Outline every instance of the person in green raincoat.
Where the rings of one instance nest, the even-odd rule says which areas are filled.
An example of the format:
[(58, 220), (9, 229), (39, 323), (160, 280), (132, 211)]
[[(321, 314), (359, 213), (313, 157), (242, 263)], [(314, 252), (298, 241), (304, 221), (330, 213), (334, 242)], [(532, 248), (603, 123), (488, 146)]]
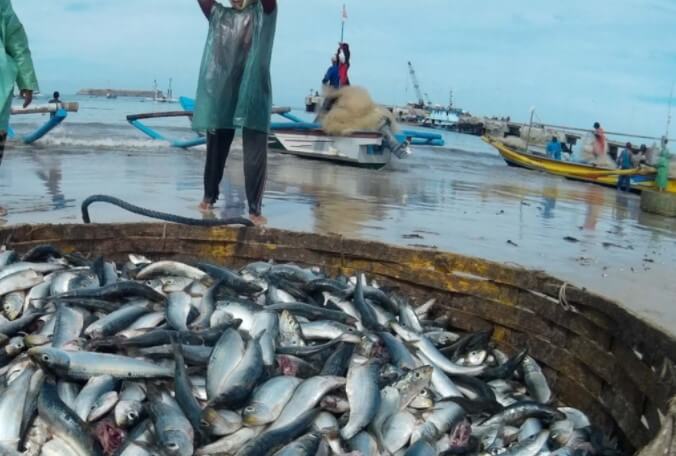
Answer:
[(669, 180), (669, 171), (671, 159), (671, 156), (667, 146), (668, 144), (668, 139), (665, 137), (662, 138), (661, 151), (660, 156), (656, 168), (657, 168), (656, 185), (659, 191), (664, 191), (667, 189)]
[[(26, 34), (22, 25), (14, 11), (10, 0), (0, 0), (0, 165), (2, 161), (7, 134), (12, 96), (15, 83), (17, 84), (24, 99), (24, 107), (28, 107), (32, 101), (33, 92), (39, 89)], [(6, 215), (6, 210), (0, 206), (0, 215)]]
[(201, 65), (193, 123), (193, 130), (207, 132), (207, 156), (204, 175), (204, 196), (199, 208), (206, 211), (212, 209), (218, 198), (225, 165), (236, 130), (242, 127), (245, 184), (250, 219), (258, 225), (267, 222), (262, 215), (262, 202), (267, 175), (267, 150), (272, 102), (270, 67), (277, 17), (277, 0), (230, 0), (231, 7), (227, 7), (213, 0), (197, 0), (209, 23), (209, 31)]

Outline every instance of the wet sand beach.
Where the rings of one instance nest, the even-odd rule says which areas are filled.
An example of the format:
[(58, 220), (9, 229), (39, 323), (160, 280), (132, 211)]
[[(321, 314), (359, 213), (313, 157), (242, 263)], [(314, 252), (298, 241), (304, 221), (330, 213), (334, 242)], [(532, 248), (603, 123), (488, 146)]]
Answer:
[[(270, 150), (268, 181), (264, 211), (273, 228), (328, 233), (418, 248), (434, 248), (542, 270), (574, 284), (617, 300), (637, 314), (676, 334), (676, 283), (672, 278), (676, 267), (676, 220), (641, 213), (639, 196), (506, 166), (497, 153), (477, 138), (446, 133), (446, 148), (416, 148), (412, 158), (380, 172), (291, 157)], [(185, 151), (144, 140), (125, 129), (134, 140), (99, 142), (94, 149), (62, 130), (45, 144), (29, 147), (12, 144), (0, 169), (0, 204), (11, 211), (2, 224), (81, 222), (80, 203), (87, 196), (99, 193), (112, 195), (145, 207), (186, 216), (202, 217), (196, 207), (201, 197), (204, 149)], [(246, 213), (240, 142), (236, 140), (214, 217), (241, 215)], [(152, 221), (100, 203), (90, 208), (94, 222)]]

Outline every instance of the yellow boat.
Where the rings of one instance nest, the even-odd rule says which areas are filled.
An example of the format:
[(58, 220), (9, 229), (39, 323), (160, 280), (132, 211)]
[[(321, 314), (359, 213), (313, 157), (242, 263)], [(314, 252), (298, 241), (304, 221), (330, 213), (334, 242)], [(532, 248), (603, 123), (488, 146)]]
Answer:
[[(643, 167), (625, 170), (604, 168), (586, 164), (556, 160), (540, 155), (518, 151), (506, 145), (495, 138), (483, 137), (484, 141), (496, 148), (508, 165), (539, 171), (576, 180), (595, 183), (612, 187), (617, 186), (619, 176), (631, 176), (631, 187), (635, 190), (656, 189), (655, 181), (656, 171), (653, 167)], [(670, 193), (676, 193), (676, 179), (670, 179), (666, 191)]]

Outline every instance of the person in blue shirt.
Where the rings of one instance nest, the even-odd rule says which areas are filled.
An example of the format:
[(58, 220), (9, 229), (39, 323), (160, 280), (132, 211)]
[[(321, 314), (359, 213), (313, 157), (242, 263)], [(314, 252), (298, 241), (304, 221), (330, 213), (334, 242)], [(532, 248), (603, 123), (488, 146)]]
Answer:
[(340, 79), (338, 59), (335, 55), (332, 58), (332, 66), (328, 69), (324, 78), (321, 82), (325, 85), (328, 85), (336, 90), (340, 87)]
[(561, 144), (556, 137), (552, 137), (551, 141), (547, 145), (546, 152), (547, 150), (547, 155), (551, 158), (555, 160), (562, 160), (562, 148)]
[[(623, 170), (633, 169), (634, 167), (632, 156), (632, 151), (633, 147), (631, 143), (628, 142), (622, 152), (618, 155), (617, 162), (619, 168)], [(624, 191), (628, 192), (631, 188), (631, 177), (624, 175), (619, 177), (617, 186), (619, 191)]]

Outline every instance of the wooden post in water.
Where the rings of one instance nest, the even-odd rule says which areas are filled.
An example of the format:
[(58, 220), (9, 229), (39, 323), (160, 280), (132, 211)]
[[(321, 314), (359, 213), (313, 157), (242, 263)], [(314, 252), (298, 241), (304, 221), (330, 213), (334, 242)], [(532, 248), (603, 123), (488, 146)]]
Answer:
[(527, 135), (525, 152), (529, 154), (529, 148), (530, 142), (531, 132), (533, 121), (535, 110), (533, 106), (530, 110), (530, 118), (528, 131)]

